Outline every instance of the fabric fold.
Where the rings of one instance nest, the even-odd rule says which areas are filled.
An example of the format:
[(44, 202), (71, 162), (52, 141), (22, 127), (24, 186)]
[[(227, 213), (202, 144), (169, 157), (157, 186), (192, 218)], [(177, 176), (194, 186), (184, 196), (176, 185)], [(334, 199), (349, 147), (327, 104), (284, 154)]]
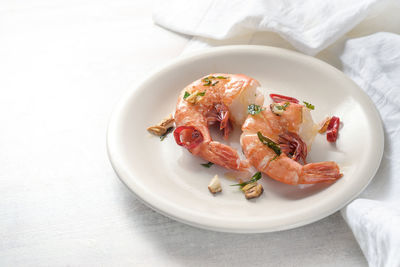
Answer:
[(373, 0), (357, 1), (335, 0), (331, 1), (315, 0), (298, 1), (294, 0), (283, 1), (279, 0), (254, 0), (245, 2), (238, 0), (197, 0), (191, 1), (173, 0), (165, 1), (157, 0), (154, 5), (153, 19), (158, 25), (177, 32), (193, 36), (209, 38), (219, 40), (224, 40), (252, 32), (269, 31), (277, 33), (286, 40), (298, 50), (310, 55), (316, 54), (337, 40), (363, 20), (370, 14), (378, 12), (390, 1), (386, 0)]
[(342, 214), (353, 232), (370, 266), (400, 266), (400, 258), (398, 254), (400, 250), (400, 209), (384, 202), (365, 199), (357, 199), (350, 204), (347, 208), (342, 211)]
[(383, 158), (379, 169), (372, 182), (362, 194), (360, 199), (355, 200), (342, 210), (342, 214), (353, 232), (362, 250), (371, 266), (400, 266), (400, 258), (397, 254), (400, 250), (400, 211), (398, 207), (400, 200), (400, 181), (397, 176), (400, 169), (400, 52), (400, 35), (382, 32), (360, 38), (348, 40), (340, 57), (343, 65), (343, 71), (359, 85), (371, 98), (380, 113), (385, 128), (385, 146)]

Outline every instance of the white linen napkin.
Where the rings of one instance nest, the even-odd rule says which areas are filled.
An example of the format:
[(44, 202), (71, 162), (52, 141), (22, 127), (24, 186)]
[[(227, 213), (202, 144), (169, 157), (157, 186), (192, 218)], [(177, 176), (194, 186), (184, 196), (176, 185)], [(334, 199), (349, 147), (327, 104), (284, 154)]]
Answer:
[(400, 51), (400, 35), (389, 33), (377, 33), (366, 37), (348, 40), (340, 57), (343, 65), (343, 71), (359, 85), (372, 99), (379, 111), (384, 124), (385, 134), (385, 149), (381, 165), (373, 181), (362, 194), (360, 199), (355, 200), (342, 210), (342, 214), (352, 230), (371, 267), (372, 266), (400, 266), (400, 211), (399, 207), (400, 199), (400, 182), (398, 175), (400, 168)]
[(364, 199), (357, 199), (345, 208), (342, 213), (353, 232), (370, 266), (391, 266), (395, 267), (400, 266), (400, 258), (399, 254), (400, 248), (400, 231), (399, 227), (400, 223), (400, 209), (397, 207), (384, 202)]
[(324, 0), (252, 0), (248, 1), (236, 0), (194, 0), (190, 1), (178, 0), (156, 0), (154, 6), (153, 19), (157, 24), (174, 31), (194, 36), (203, 37), (220, 40), (228, 39), (251, 32), (268, 31), (275, 32), (292, 44), (295, 48), (304, 53), (314, 55), (334, 42), (368, 16), (377, 14), (390, 0), (365, 0), (361, 1), (333, 0), (328, 1)]

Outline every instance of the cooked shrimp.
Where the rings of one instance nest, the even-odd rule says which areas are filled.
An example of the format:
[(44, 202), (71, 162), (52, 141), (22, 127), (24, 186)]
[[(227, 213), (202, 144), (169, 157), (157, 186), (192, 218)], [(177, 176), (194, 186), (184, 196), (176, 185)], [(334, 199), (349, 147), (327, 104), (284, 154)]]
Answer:
[(247, 170), (250, 166), (246, 159), (240, 159), (238, 152), (230, 146), (212, 140), (209, 130), (209, 125), (218, 124), (226, 140), (234, 124), (241, 127), (247, 116), (247, 108), (250, 103), (263, 103), (263, 96), (258, 91), (259, 83), (255, 80), (247, 76), (240, 74), (228, 74), (215, 73), (206, 76), (196, 81), (184, 88), (179, 97), (174, 116), (176, 125), (176, 129), (174, 135), (176, 142), (180, 145), (185, 147), (193, 154), (201, 157), (206, 160), (229, 169), (238, 170)]
[[(271, 104), (271, 108), (266, 108), (258, 114), (254, 115), (249, 115), (242, 127), (241, 143), (243, 151), (250, 163), (257, 169), (272, 178), (281, 182), (292, 185), (303, 184), (312, 184), (322, 182), (332, 182), (342, 177), (338, 165), (334, 162), (323, 162), (306, 164), (307, 151), (311, 148), (311, 144), (318, 129), (312, 120), (310, 110), (299, 104), (293, 103), (284, 102), (276, 104)], [(284, 110), (278, 114), (275, 112), (274, 105), (280, 105), (279, 110)], [(305, 165), (300, 164), (302, 161)]]

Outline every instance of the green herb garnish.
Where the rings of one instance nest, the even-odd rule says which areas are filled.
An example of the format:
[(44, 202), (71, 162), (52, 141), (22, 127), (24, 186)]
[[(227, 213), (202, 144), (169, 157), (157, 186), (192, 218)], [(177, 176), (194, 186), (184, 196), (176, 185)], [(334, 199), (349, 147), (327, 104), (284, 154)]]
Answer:
[(278, 156), (279, 155), (275, 155), (274, 158), (271, 159), (270, 161), (271, 161), (275, 160)]
[(211, 79), (215, 78), (212, 76), (210, 76), (205, 78), (202, 80), (204, 82), (203, 86), (210, 86), (212, 82)]
[(279, 110), (284, 110), (284, 112), (289, 105), (289, 102), (287, 102), (283, 105), (275, 105), (275, 107)]
[(160, 141), (163, 141), (165, 139), (167, 135), (173, 131), (174, 127), (169, 127), (164, 134), (160, 136)]
[(275, 142), (268, 138), (264, 136), (263, 136), (261, 132), (257, 132), (258, 137), (261, 142), (265, 145), (266, 145), (270, 148), (279, 156), (281, 154), (281, 150), (278, 144), (275, 143)]
[(255, 104), (251, 104), (249, 105), (248, 106), (248, 111), (247, 109), (248, 114), (255, 115), (261, 112), (262, 111), (264, 110), (261, 107), (261, 106)]
[(230, 77), (219, 76), (213, 77), (215, 76), (209, 76), (201, 80), (204, 82), (203, 86), (212, 86), (216, 85), (219, 81), (217, 81), (213, 83), (212, 84), (212, 79), (227, 79)]
[(307, 108), (311, 109), (312, 110), (316, 109), (315, 108), (315, 106), (310, 103), (303, 101), (303, 102)]
[[(183, 99), (185, 99), (186, 100), (191, 94), (186, 91), (185, 90), (185, 95), (184, 93)], [(207, 91), (202, 91), (204, 92), (199, 92), (194, 96), (204, 96), (206, 92)]]
[(215, 164), (211, 162), (207, 162), (209, 163), (200, 164), (204, 167), (209, 168), (213, 165)]
[(261, 172), (258, 172), (254, 174), (250, 180), (242, 183), (230, 185), (233, 186), (240, 186), (242, 188), (248, 184), (254, 183), (255, 182), (259, 180), (262, 176)]

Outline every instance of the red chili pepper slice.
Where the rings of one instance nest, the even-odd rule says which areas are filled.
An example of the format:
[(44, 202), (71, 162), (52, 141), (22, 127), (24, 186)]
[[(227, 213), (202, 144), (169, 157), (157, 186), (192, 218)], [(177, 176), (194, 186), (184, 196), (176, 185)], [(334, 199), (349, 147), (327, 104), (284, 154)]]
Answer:
[(282, 95), (276, 94), (270, 94), (270, 98), (276, 103), (285, 102), (297, 103), (298, 104), (299, 102), (300, 101), (295, 98), (290, 97)]
[(330, 142), (336, 142), (337, 138), (338, 138), (338, 134), (340, 123), (340, 119), (337, 117), (333, 116), (330, 121), (327, 130), (327, 141)]
[(301, 159), (303, 163), (306, 164), (307, 151), (307, 147), (306, 143), (302, 140), (300, 136), (295, 133), (289, 132), (279, 135), (278, 141), (282, 152), (296, 161), (300, 162)]
[(203, 140), (204, 139), (202, 133), (194, 127), (192, 126), (181, 126), (176, 128), (174, 132), (174, 136), (175, 140), (178, 145), (183, 146), (188, 149), (191, 149), (195, 147), (200, 144)]

